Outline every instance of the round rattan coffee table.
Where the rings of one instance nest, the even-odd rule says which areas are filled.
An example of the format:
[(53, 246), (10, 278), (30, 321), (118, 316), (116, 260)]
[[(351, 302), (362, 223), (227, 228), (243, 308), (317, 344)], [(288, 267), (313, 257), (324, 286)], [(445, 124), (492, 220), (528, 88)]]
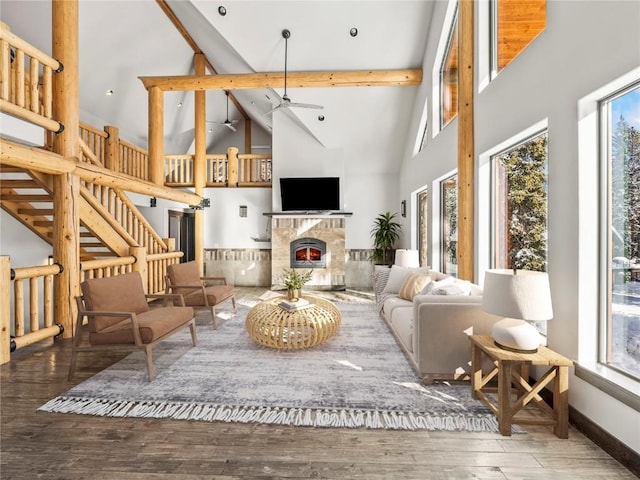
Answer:
[(341, 314), (337, 307), (329, 301), (318, 297), (310, 296), (302, 296), (312, 305), (296, 311), (287, 311), (278, 305), (284, 298), (276, 298), (262, 302), (254, 306), (248, 313), (246, 319), (246, 329), (253, 340), (262, 345), (278, 349), (302, 349), (314, 346), (327, 340), (335, 334), (341, 324)]

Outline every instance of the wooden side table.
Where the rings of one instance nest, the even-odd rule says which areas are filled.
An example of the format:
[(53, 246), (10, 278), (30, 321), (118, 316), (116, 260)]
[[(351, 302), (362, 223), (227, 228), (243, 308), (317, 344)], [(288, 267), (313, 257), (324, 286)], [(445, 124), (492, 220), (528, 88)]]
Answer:
[[(486, 403), (497, 417), (501, 435), (511, 436), (511, 423), (524, 424), (553, 425), (555, 435), (560, 438), (568, 438), (568, 367), (574, 365), (572, 361), (545, 347), (539, 347), (537, 353), (519, 353), (506, 350), (495, 345), (491, 336), (469, 335), (472, 346), (472, 396)], [(528, 381), (529, 365), (544, 366), (550, 367), (535, 384), (530, 385)], [(546, 415), (539, 417), (515, 416), (518, 412), (531, 402)], [(552, 381), (553, 401), (553, 408), (545, 402), (539, 392)], [(490, 358), (496, 366), (485, 375), (482, 370), (482, 354)], [(487, 384), (497, 375), (498, 377), (498, 387), (488, 387)], [(497, 402), (486, 394), (497, 392)]]

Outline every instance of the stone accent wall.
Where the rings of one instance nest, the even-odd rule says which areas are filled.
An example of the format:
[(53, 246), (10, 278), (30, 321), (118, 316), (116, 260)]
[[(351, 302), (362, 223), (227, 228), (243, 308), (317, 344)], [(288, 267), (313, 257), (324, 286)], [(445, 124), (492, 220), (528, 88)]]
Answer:
[(347, 256), (345, 276), (347, 288), (351, 288), (355, 289), (362, 288), (373, 288), (373, 275), (374, 267), (373, 263), (370, 259), (373, 251), (370, 249), (353, 249), (345, 251)]
[[(272, 282), (271, 249), (205, 249), (204, 256), (205, 276), (225, 276), (230, 284), (238, 286), (272, 288)], [(369, 260), (372, 251), (368, 249), (354, 250), (345, 250), (345, 271), (344, 280), (346, 288), (372, 288), (373, 263)]]
[(344, 290), (346, 286), (345, 275), (345, 218), (335, 217), (314, 217), (310, 216), (292, 217), (276, 217), (272, 218), (271, 232), (272, 246), (272, 274), (271, 285), (277, 288), (282, 271), (290, 268), (290, 243), (295, 240), (306, 237), (319, 239), (326, 242), (326, 268), (315, 268), (311, 279), (304, 287), (308, 289), (323, 289)]
[(271, 283), (271, 249), (205, 249), (204, 256), (205, 276), (224, 276), (230, 284), (238, 286), (269, 286)]

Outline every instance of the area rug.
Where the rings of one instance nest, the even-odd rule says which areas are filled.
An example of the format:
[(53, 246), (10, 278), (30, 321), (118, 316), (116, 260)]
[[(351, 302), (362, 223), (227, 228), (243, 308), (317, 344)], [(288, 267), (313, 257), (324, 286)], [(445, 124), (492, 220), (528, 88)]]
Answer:
[(192, 348), (188, 331), (176, 335), (154, 348), (155, 381), (147, 380), (144, 353), (137, 351), (42, 406), (39, 411), (118, 417), (163, 418), (190, 420), (330, 427), (484, 431), (498, 432), (496, 418), (483, 403), (472, 398), (469, 384), (450, 384), (422, 385), (372, 303), (362, 304), (339, 303), (343, 323), (334, 337), (310, 349), (290, 351), (275, 350), (255, 344), (246, 333), (244, 320), (251, 305), (239, 305), (238, 314), (223, 311), (218, 314), (227, 318), (216, 331), (209, 322), (197, 322), (198, 346)]

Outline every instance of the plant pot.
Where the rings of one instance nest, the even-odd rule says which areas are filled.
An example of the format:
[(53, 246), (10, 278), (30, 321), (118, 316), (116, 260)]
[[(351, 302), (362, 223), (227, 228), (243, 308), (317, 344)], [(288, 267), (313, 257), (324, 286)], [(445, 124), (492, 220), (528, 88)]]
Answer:
[(287, 293), (288, 295), (288, 300), (294, 302), (299, 300), (301, 292), (301, 289), (288, 289)]

